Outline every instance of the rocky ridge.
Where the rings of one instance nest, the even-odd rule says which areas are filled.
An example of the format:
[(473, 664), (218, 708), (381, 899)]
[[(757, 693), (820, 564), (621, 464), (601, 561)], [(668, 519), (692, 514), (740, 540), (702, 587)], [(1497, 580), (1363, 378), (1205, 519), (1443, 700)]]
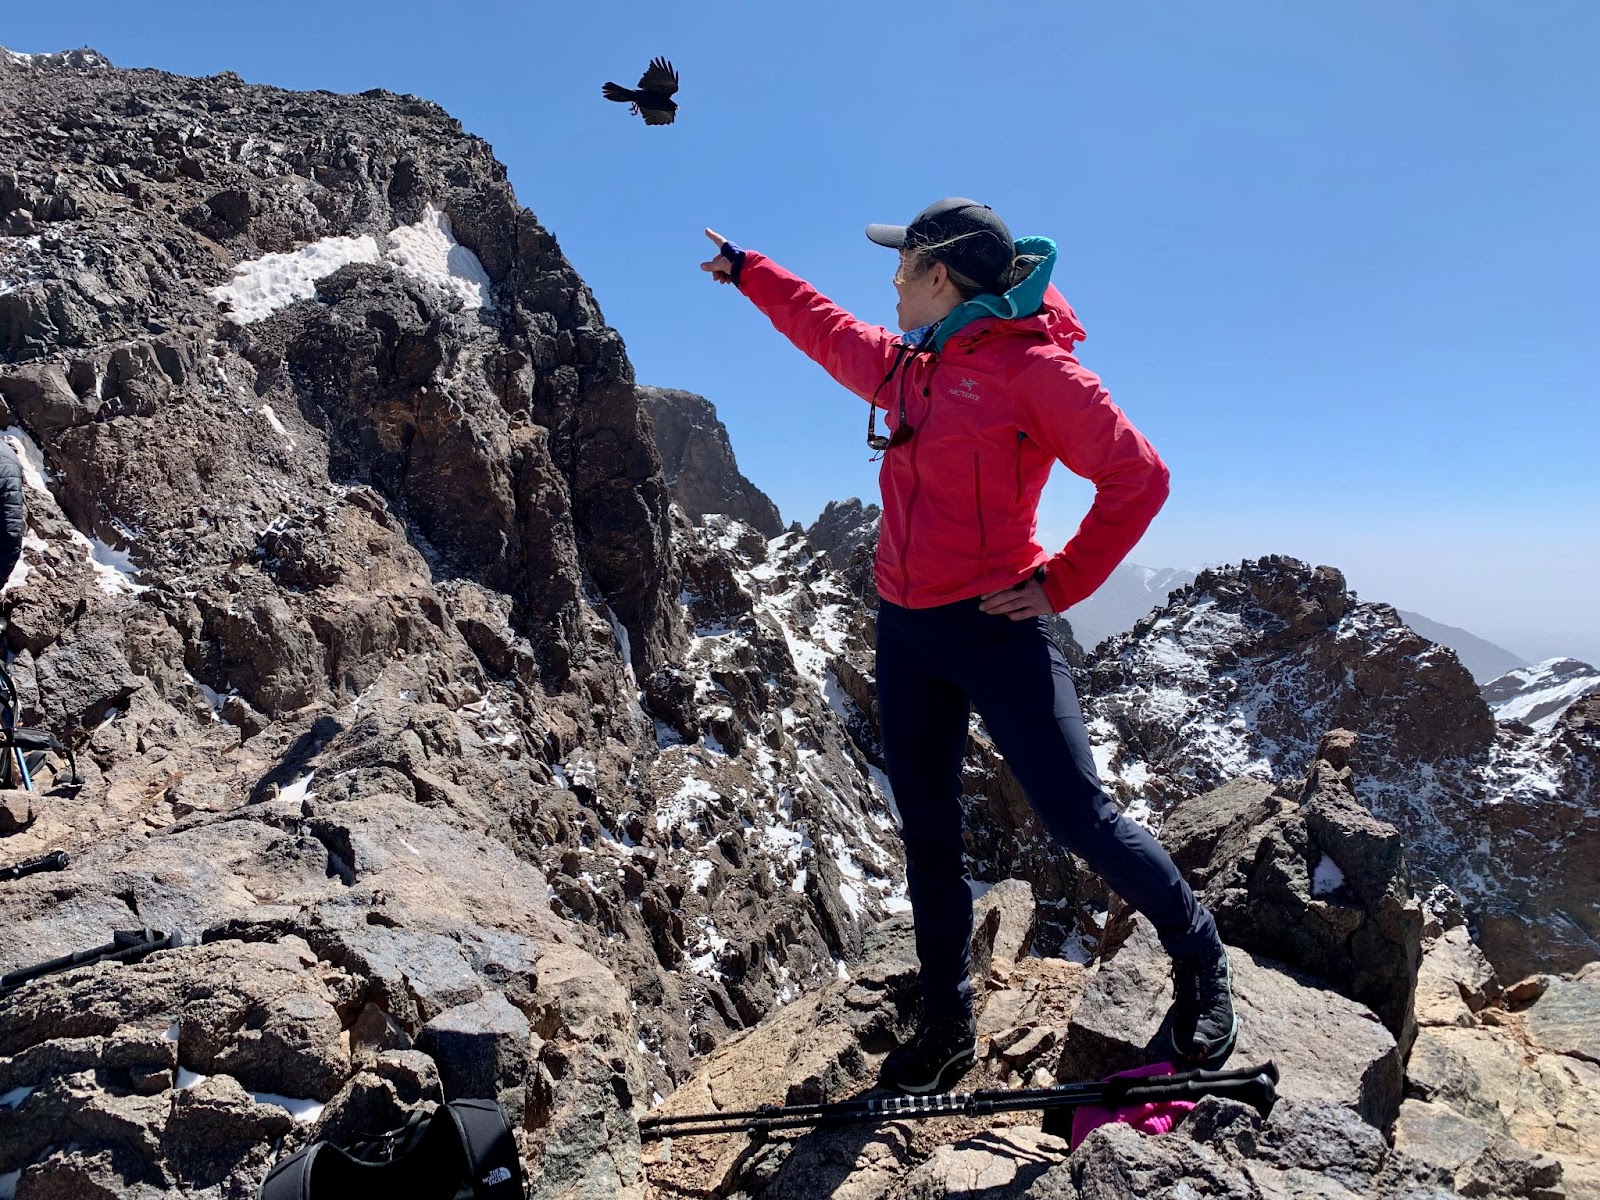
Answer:
[(1100, 647), (1086, 674), (1086, 712), (1106, 783), (1132, 804), (1150, 806), (1154, 821), (1171, 804), (1240, 777), (1277, 782), (1305, 773), (1326, 730), (1342, 726), (1357, 737), (1349, 757), (1359, 799), (1372, 814), (1397, 826), (1422, 890), (1439, 880), (1459, 892), (1485, 952), (1504, 974), (1517, 978), (1542, 970), (1575, 970), (1600, 955), (1600, 895), (1593, 886), (1600, 849), (1600, 819), (1594, 782), (1600, 744), (1588, 701), (1573, 703), (1541, 734), (1500, 724), (1453, 652), (1410, 631), (1388, 605), (1360, 601), (1337, 570), (1273, 557), (1208, 571), (1128, 632)]
[(698, 523), (707, 515), (716, 514), (745, 522), (769, 539), (785, 530), (777, 506), (739, 471), (726, 430), (709, 401), (690, 392), (670, 388), (640, 387), (637, 394), (652, 420), (655, 441), (663, 463), (664, 476), (678, 504), (692, 520)]

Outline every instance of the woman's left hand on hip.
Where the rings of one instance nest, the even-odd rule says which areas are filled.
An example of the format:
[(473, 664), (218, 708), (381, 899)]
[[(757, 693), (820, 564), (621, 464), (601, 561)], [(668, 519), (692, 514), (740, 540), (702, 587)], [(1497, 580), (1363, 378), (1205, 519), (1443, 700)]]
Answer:
[(981, 598), (980, 610), (991, 615), (1004, 615), (1013, 620), (1024, 620), (1035, 616), (1051, 614), (1054, 610), (1041, 583), (1031, 578), (1020, 585), (986, 594)]

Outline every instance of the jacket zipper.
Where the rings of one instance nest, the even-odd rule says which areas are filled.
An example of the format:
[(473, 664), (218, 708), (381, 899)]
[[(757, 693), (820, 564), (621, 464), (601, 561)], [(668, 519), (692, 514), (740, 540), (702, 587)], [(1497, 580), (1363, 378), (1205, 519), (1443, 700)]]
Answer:
[[(901, 604), (905, 604), (909, 599), (909, 548), (913, 512), (920, 488), (920, 478), (917, 468), (918, 435), (911, 438), (910, 453), (911, 488), (907, 499), (904, 534), (901, 547), (900, 562)], [(917, 427), (917, 434), (925, 436), (926, 428), (931, 415), (931, 385), (934, 360), (930, 360), (929, 375), (923, 389), (924, 398), (928, 401), (921, 425)], [(902, 379), (902, 389), (906, 386), (910, 371)], [(914, 369), (914, 357), (911, 363)]]
[(980, 566), (980, 577), (987, 575), (987, 557), (986, 534), (982, 499), (981, 476), (981, 456), (978, 450), (973, 451), (974, 481), (974, 498), (979, 536)]

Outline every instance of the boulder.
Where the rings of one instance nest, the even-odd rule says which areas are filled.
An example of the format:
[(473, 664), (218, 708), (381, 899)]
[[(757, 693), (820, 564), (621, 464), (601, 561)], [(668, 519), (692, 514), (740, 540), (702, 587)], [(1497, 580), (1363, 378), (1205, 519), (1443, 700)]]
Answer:
[(1301, 787), (1287, 789), (1243, 779), (1176, 804), (1163, 825), (1162, 839), (1216, 920), (1224, 941), (1273, 956), (1320, 978), (1373, 1011), (1395, 1037), (1403, 1058), (1415, 1034), (1413, 999), (1421, 956), (1422, 909), (1412, 896), (1397, 829), (1374, 818), (1354, 796), (1350, 768), (1343, 766), (1351, 737), (1345, 730), (1328, 734)]
[(512, 1115), (514, 1123), (520, 1119), (523, 1087), (529, 1059), (529, 1026), (526, 1017), (497, 992), (437, 1014), (423, 1027), (417, 1039), (417, 1048), (435, 1059), (446, 1100), (473, 1098), (497, 1099)]

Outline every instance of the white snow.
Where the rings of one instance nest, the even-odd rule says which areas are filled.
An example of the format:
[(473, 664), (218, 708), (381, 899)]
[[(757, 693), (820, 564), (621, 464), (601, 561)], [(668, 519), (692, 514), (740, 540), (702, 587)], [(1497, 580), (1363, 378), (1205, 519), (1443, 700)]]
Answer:
[(207, 291), (215, 302), (230, 305), (230, 317), (241, 324), (254, 323), (289, 305), (316, 296), (316, 283), (347, 264), (388, 262), (416, 278), (432, 284), (460, 298), (466, 309), (491, 308), (491, 282), (475, 253), (456, 242), (448, 216), (430, 204), (418, 224), (399, 227), (385, 235), (383, 247), (373, 235), (326, 237), (292, 252), (272, 253), (236, 264), (232, 281)]
[(804, 849), (812, 845), (803, 824), (797, 829), (775, 822), (763, 829), (757, 840), (762, 849), (774, 857), (781, 857), (791, 864), (798, 865)]
[(1515, 688), (1514, 693), (1503, 699), (1489, 701), (1497, 721), (1522, 721), (1541, 734), (1550, 732), (1571, 704), (1583, 696), (1600, 690), (1600, 671), (1570, 658), (1552, 658), (1529, 667), (1516, 669), (1487, 685), (1485, 690)]
[(230, 303), (232, 318), (240, 324), (254, 323), (293, 303), (312, 298), (316, 291), (316, 282), (350, 263), (377, 263), (380, 257), (376, 239), (368, 234), (354, 237), (327, 237), (295, 251), (269, 254), (236, 265), (234, 278), (230, 283), (208, 290), (208, 295), (219, 304)]
[(308, 789), (316, 772), (312, 770), (288, 786), (280, 789), (279, 796), (280, 800), (296, 803), (302, 802), (308, 798), (316, 794)]
[(708, 859), (694, 859), (690, 865), (690, 885), (692, 890), (705, 893), (714, 871), (714, 866)]
[(128, 551), (114, 548), (99, 538), (90, 538), (92, 559), (99, 565), (110, 568), (131, 580), (137, 569), (133, 563)]
[(278, 417), (270, 404), (261, 404), (258, 410), (272, 428), (285, 439), (291, 449), (295, 444), (294, 440)]
[(104, 56), (86, 48), (53, 52), (27, 53), (19, 52), (0, 46), (0, 60), (27, 67), (72, 67), (76, 69), (104, 69), (113, 65)]
[(30, 434), (21, 428), (13, 426), (0, 429), (0, 436), (6, 439), (17, 454), (23, 471), (25, 486), (43, 494), (49, 494), (42, 452)]
[(191, 673), (190, 678), (199, 691), (203, 694), (211, 708), (213, 722), (221, 722), (220, 710), (225, 700), (225, 696), (194, 678)]
[(27, 238), (0, 240), (0, 263), (10, 263), (5, 268), (5, 273), (0, 274), (0, 295), (4, 295), (26, 284), (38, 281), (42, 276), (25, 259), (41, 248), (41, 236), (35, 235)]
[(23, 539), (23, 553), (19, 558), (10, 575), (5, 581), (0, 591), (9, 591), (24, 585), (32, 569), (27, 561), (27, 552), (43, 553), (47, 548), (45, 541), (30, 530), (26, 530)]
[(97, 538), (90, 539), (73, 529), (72, 540), (83, 545), (89, 557), (89, 563), (95, 574), (98, 585), (105, 594), (114, 595), (144, 591), (146, 587), (133, 582), (134, 567), (126, 552), (116, 550)]
[(676, 793), (658, 805), (655, 817), (656, 828), (662, 831), (693, 822), (695, 813), (703, 809), (705, 801), (717, 797), (716, 791), (706, 781), (693, 777), (683, 779)]
[(5, 1093), (0, 1095), (0, 1107), (14, 1109), (20, 1106), (35, 1089), (35, 1087), (26, 1085), (17, 1087)]
[(491, 292), (492, 284), (476, 254), (455, 240), (449, 216), (430, 204), (418, 224), (397, 228), (389, 234), (387, 256), (391, 262), (416, 277), (433, 282), (442, 288), (459, 296), (467, 309), (492, 308)]
[(568, 779), (572, 785), (593, 790), (597, 780), (597, 765), (594, 757), (574, 754), (565, 766)]
[(605, 606), (604, 610), (612, 629), (622, 661), (631, 672), (632, 666), (631, 643), (626, 629), (609, 606)]
[[(258, 1102), (284, 1108), (296, 1122), (307, 1124), (314, 1122), (322, 1113), (324, 1105), (316, 1100), (288, 1097), (266, 1092), (250, 1092), (251, 1097)], [(211, 1076), (195, 1073), (179, 1065), (176, 1073), (175, 1090), (187, 1090), (204, 1082)]]
[(1325, 853), (1314, 869), (1312, 881), (1312, 896), (1321, 896), (1328, 895), (1338, 890), (1344, 882), (1345, 877), (1340, 867)]
[(175, 1019), (163, 1036), (163, 1041), (174, 1042), (179, 1041), (180, 1033), (180, 1020)]
[[(74, 528), (70, 539), (84, 548), (101, 590), (108, 595), (139, 592), (147, 589), (132, 580), (137, 569), (127, 550), (114, 548), (98, 537), (90, 538)], [(19, 427), (8, 427), (0, 431), (17, 455), (22, 468), (25, 487), (44, 495), (50, 495), (42, 452), (30, 435)], [(20, 586), (26, 578), (29, 570), (25, 562), (20, 561), (4, 586)], [(24, 549), (46, 550), (46, 542), (30, 532), (24, 536)]]
[(716, 958), (728, 945), (728, 939), (720, 934), (712, 920), (707, 917), (701, 916), (694, 919), (700, 930), (700, 935), (695, 940), (691, 948), (695, 953), (690, 954), (688, 962), (691, 970), (707, 978), (716, 979), (720, 974), (714, 966)]
[(293, 1098), (265, 1092), (250, 1092), (251, 1097), (259, 1103), (272, 1105), (284, 1108), (297, 1123), (308, 1124), (315, 1122), (321, 1114), (324, 1108), (323, 1103), (310, 1099)]

